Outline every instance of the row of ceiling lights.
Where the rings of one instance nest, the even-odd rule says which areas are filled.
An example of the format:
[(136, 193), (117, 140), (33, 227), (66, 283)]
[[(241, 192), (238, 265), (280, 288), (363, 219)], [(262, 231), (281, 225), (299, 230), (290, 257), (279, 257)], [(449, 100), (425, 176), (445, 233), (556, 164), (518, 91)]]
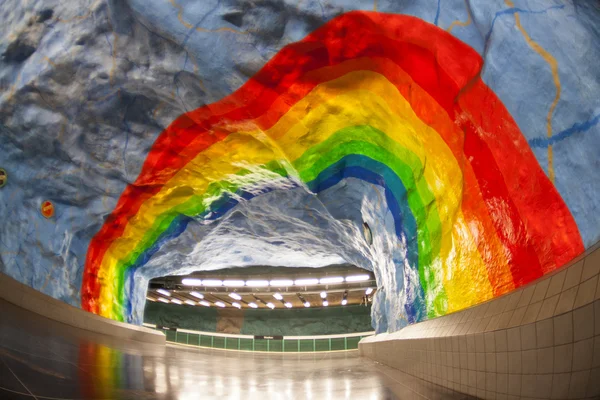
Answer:
[[(165, 303), (172, 303), (180, 305), (185, 304), (195, 306), (196, 302), (192, 300), (188, 300), (182, 301), (178, 299), (173, 299), (169, 300), (163, 297), (159, 297), (155, 299), (147, 296), (147, 299), (151, 301), (159, 301)], [(258, 308), (258, 305), (254, 302), (248, 302), (242, 301), (242, 296), (237, 293), (233, 292), (228, 294), (233, 300), (241, 301), (251, 308)], [(189, 294), (201, 300), (196, 303), (209, 308), (211, 305), (209, 301), (204, 300), (204, 294), (193, 291)], [(274, 293), (273, 297), (282, 302), (283, 305), (288, 308), (292, 308), (292, 303), (284, 301), (282, 293)], [(326, 292), (321, 292), (320, 296), (322, 300), (322, 304), (325, 308), (329, 305)], [(310, 303), (300, 294), (296, 294), (306, 308), (311, 307)], [(274, 304), (270, 302), (265, 302), (254, 295), (256, 300), (265, 304), (268, 308), (272, 309), (276, 308)], [(347, 289), (344, 293), (341, 303), (343, 306), (347, 304), (347, 298), (348, 292)], [(164, 289), (158, 289), (157, 292), (166, 296), (171, 296), (170, 292)], [(222, 308), (226, 307), (225, 303), (221, 301), (215, 301), (215, 305)], [(241, 304), (237, 302), (232, 302), (230, 305), (241, 310)], [(365, 292), (367, 296), (373, 292), (373, 288), (367, 288)]]
[(253, 288), (272, 286), (278, 287), (297, 286), (308, 286), (320, 284), (334, 284), (346, 282), (350, 283), (366, 281), (370, 280), (372, 278), (367, 274), (342, 277), (327, 277), (319, 279), (315, 278), (308, 278), (292, 280), (286, 279), (270, 280), (250, 280), (246, 281), (242, 280), (229, 280), (207, 279), (185, 278), (182, 280), (182, 284), (188, 286), (194, 286), (217, 287), (223, 286), (230, 287), (255, 287)]

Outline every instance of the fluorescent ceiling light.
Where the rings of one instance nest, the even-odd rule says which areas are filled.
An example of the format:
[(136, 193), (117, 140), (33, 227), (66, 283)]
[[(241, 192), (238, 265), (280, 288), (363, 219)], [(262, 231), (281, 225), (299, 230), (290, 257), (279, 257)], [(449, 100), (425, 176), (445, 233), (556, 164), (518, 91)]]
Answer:
[(218, 301), (214, 303), (216, 304), (215, 305), (219, 307), (224, 308), (226, 306), (225, 303), (221, 302), (222, 301)]
[(146, 295), (146, 299), (150, 301), (155, 302), (156, 300), (157, 299), (147, 296)]
[(182, 280), (182, 284), (188, 286), (201, 286), (202, 284), (202, 280), (200, 279), (188, 278), (186, 278)]
[(341, 283), (345, 280), (344, 279), (343, 277), (325, 277), (327, 278), (322, 278), (318, 281), (322, 284), (328, 284)]
[(322, 302), (324, 303), (322, 303), (324, 307), (327, 307), (328, 305), (328, 301), (326, 300), (324, 301)]
[(253, 287), (264, 287), (269, 286), (269, 281), (265, 280), (250, 280), (246, 281), (246, 286)]
[(259, 306), (255, 303), (251, 302), (252, 303), (248, 303), (248, 306), (252, 308), (256, 308)]
[(199, 304), (207, 307), (210, 307), (210, 303), (208, 301), (202, 300), (204, 301), (200, 301)]
[(366, 295), (370, 295), (373, 291), (373, 288), (369, 288), (367, 289), (366, 289), (365, 293)]
[(324, 299), (327, 297), (327, 293), (325, 292), (321, 292), (320, 295), (321, 298)]
[(304, 305), (306, 308), (310, 307), (310, 304), (307, 300), (304, 304)]
[(291, 308), (293, 307), (292, 303), (288, 302), (287, 301), (284, 305), (286, 306), (284, 307)]
[(277, 293), (273, 294), (273, 297), (278, 300), (282, 300), (283, 298), (283, 297), (280, 293)]
[(193, 291), (189, 293), (191, 294), (189, 295), (191, 295), (200, 299), (204, 299), (204, 295), (200, 293)]
[(182, 303), (183, 302), (177, 299), (171, 299), (171, 302), (177, 304), (181, 305)]
[(236, 302), (234, 302), (233, 301), (232, 306), (237, 308), (240, 309), (241, 309), (241, 304)]
[(162, 289), (158, 289), (157, 292), (166, 296), (171, 296), (171, 293), (169, 291)]
[(354, 282), (365, 281), (370, 279), (370, 276), (367, 274), (361, 274), (363, 275), (358, 275), (350, 276), (346, 277), (345, 280), (347, 282)]
[(346, 305), (347, 303), (347, 299), (343, 299), (341, 303), (342, 305)]
[(243, 297), (236, 293), (229, 293), (229, 297), (230, 297), (236, 300), (241, 300), (242, 298)]
[(305, 279), (299, 279), (295, 281), (295, 285), (298, 286), (316, 285), (317, 284), (319, 283), (319, 280), (315, 278), (309, 278)]
[(242, 280), (224, 280), (223, 283), (224, 286), (229, 287), (243, 287), (245, 284), (246, 283)]
[(159, 296), (158, 301), (165, 303), (169, 303), (169, 300), (161, 297), (160, 298)]
[(269, 302), (265, 304), (267, 305), (266, 306), (270, 308), (270, 309), (274, 309), (275, 307), (275, 305), (273, 303)]
[(194, 301), (190, 300), (185, 300), (185, 303), (191, 305), (191, 306), (195, 306), (197, 304)]
[(271, 280), (270, 283), (271, 286), (282, 287), (292, 286), (294, 283), (294, 281), (292, 280), (280, 279), (278, 280)]
[(216, 287), (224, 285), (222, 284), (224, 283), (221, 280), (209, 279), (202, 281), (202, 285), (205, 286)]

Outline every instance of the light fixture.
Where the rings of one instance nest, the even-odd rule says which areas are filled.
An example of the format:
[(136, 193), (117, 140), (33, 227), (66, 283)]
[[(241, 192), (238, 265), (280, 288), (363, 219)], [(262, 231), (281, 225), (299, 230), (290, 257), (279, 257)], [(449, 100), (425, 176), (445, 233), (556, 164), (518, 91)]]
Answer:
[(245, 284), (246, 283), (242, 280), (224, 280), (223, 283), (224, 286), (229, 287), (243, 287)]
[(345, 290), (341, 304), (344, 306), (347, 304), (348, 290)]
[(214, 304), (219, 307), (224, 308), (226, 306), (225, 303), (224, 303), (221, 301), (216, 301)]
[(310, 308), (310, 303), (307, 301), (304, 303), (304, 307), (308, 308), (309, 306)]
[(273, 303), (269, 302), (265, 304), (267, 305), (266, 306), (270, 308), (270, 309), (274, 309), (275, 307), (275, 305)]
[(366, 295), (370, 295), (373, 291), (373, 288), (367, 288), (365, 292)]
[(279, 293), (275, 293), (274, 295), (273, 293), (273, 297), (278, 300), (283, 300), (283, 296)]
[(328, 305), (328, 301), (326, 300), (324, 300), (322, 304), (323, 304), (324, 307), (327, 307)]
[(155, 302), (156, 300), (157, 299), (147, 296), (146, 295), (146, 299), (150, 301)]
[(241, 309), (241, 304), (236, 302), (233, 302), (231, 305), (236, 308)]
[(208, 301), (202, 300), (204, 301), (200, 301), (199, 304), (207, 307), (210, 307), (210, 303)]
[(359, 275), (347, 276), (345, 279), (346, 282), (356, 282), (365, 281), (370, 279), (370, 276), (367, 274), (361, 274), (363, 275)]
[(322, 278), (318, 281), (322, 284), (330, 284), (341, 283), (345, 280), (344, 279), (343, 277), (325, 277), (327, 278)]
[(200, 279), (188, 278), (186, 278), (182, 280), (182, 284), (188, 286), (201, 286), (202, 284), (202, 280)]
[(200, 299), (204, 299), (204, 295), (195, 291), (193, 291), (189, 293), (191, 295)]
[(305, 279), (301, 279), (295, 280), (295, 285), (298, 286), (302, 286), (315, 285), (319, 283), (319, 280), (315, 278), (309, 278)]
[(223, 284), (222, 280), (208, 279), (207, 280), (203, 280), (202, 283), (203, 286), (215, 287), (222, 286)]
[(343, 299), (341, 303), (342, 305), (346, 305), (347, 303), (347, 299)]
[(252, 308), (258, 308), (258, 305), (255, 303), (251, 302), (247, 304), (249, 305), (248, 306)]
[(197, 304), (194, 301), (190, 300), (185, 300), (184, 302), (189, 305), (194, 306)]
[(157, 300), (164, 303), (169, 303), (169, 300), (161, 297), (160, 296)]
[(243, 297), (238, 294), (234, 292), (231, 293), (229, 293), (229, 297), (230, 297), (236, 300), (241, 300), (242, 298)]
[(177, 304), (181, 305), (182, 303), (183, 305), (183, 302), (177, 299), (171, 299), (171, 302)]
[(265, 280), (250, 280), (246, 281), (246, 286), (253, 287), (264, 287), (269, 286), (269, 281)]
[(288, 302), (284, 303), (285, 307), (290, 308), (294, 307), (293, 306), (292, 304), (293, 303)]
[(166, 296), (171, 296), (171, 293), (169, 291), (162, 289), (157, 289), (156, 291), (161, 294), (165, 295)]
[(271, 286), (282, 287), (292, 286), (294, 283), (294, 281), (292, 280), (283, 279), (280, 279), (276, 280), (271, 280), (270, 283)]
[(324, 299), (327, 297), (327, 293), (325, 292), (321, 292), (320, 295), (321, 298)]

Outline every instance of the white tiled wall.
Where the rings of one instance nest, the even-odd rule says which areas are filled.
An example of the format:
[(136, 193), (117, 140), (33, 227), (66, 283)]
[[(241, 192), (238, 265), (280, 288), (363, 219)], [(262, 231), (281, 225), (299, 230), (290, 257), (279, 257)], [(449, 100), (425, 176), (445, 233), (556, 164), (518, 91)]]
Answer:
[(449, 315), (409, 326), (398, 332), (378, 335), (364, 339), (359, 346), (361, 354), (412, 375), (454, 390), (487, 399), (600, 399), (600, 247), (569, 266), (532, 284), (489, 302)]

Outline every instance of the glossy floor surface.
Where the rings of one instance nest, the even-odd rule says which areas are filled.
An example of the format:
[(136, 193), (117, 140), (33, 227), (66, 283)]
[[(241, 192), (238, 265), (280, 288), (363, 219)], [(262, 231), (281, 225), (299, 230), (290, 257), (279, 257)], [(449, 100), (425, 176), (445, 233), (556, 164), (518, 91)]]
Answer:
[(119, 341), (91, 332), (74, 329), (39, 316), (0, 300), (0, 399), (237, 399), (428, 399), (467, 399), (468, 397), (425, 382), (358, 356), (358, 351), (331, 353), (299, 354), (270, 354), (201, 349), (175, 345), (159, 346), (130, 341)]

